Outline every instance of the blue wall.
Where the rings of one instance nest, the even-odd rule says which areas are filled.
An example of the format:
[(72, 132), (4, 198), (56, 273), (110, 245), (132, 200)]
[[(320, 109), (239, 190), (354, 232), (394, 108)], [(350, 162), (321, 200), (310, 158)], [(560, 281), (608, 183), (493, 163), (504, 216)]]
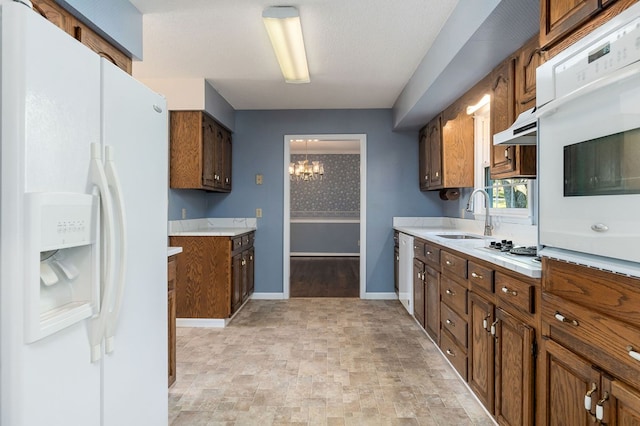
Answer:
[(169, 189), (168, 202), (169, 206), (168, 217), (169, 220), (182, 220), (182, 208), (186, 209), (186, 219), (195, 219), (207, 217), (207, 194), (205, 191), (178, 189), (173, 190)]
[[(437, 192), (421, 193), (418, 186), (418, 153), (417, 132), (393, 133), (391, 110), (302, 110), (236, 111), (236, 130), (233, 136), (233, 191), (229, 194), (207, 194), (207, 217), (255, 217), (255, 208), (263, 208), (263, 217), (259, 218), (255, 244), (256, 250), (256, 293), (281, 293), (283, 278), (283, 224), (284, 134), (367, 134), (367, 292), (393, 292), (393, 245), (392, 217), (397, 216), (442, 216), (442, 205)], [(255, 185), (255, 174), (263, 174), (263, 185)]]

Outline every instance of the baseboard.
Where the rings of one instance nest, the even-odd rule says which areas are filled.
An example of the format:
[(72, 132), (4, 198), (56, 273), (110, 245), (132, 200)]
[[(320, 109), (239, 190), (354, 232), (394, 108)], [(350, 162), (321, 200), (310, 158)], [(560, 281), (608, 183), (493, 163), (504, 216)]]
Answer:
[(283, 300), (284, 298), (284, 293), (258, 293), (254, 292), (251, 297), (251, 299), (258, 300)]
[(176, 327), (187, 327), (210, 328), (225, 328), (228, 322), (228, 319), (221, 319), (199, 318), (176, 318)]
[(366, 292), (363, 299), (372, 300), (397, 300), (398, 298), (397, 294), (394, 292)]

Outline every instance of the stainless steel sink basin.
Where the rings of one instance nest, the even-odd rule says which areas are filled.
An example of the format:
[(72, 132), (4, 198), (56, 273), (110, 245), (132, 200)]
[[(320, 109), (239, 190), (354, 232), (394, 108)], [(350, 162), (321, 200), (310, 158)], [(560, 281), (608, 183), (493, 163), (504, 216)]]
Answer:
[(463, 239), (482, 239), (482, 237), (478, 236), (471, 235), (465, 234), (439, 234), (435, 236), (448, 239), (454, 239), (458, 240)]

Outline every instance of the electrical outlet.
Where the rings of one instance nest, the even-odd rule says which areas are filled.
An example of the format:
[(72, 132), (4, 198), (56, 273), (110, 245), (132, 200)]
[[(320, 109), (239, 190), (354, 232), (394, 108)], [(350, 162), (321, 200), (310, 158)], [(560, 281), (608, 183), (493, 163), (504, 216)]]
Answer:
[(261, 218), (262, 216), (262, 209), (260, 208), (256, 208), (256, 218)]
[(187, 210), (186, 208), (182, 208), (181, 215), (181, 216), (183, 220), (187, 218)]
[(263, 175), (261, 174), (256, 174), (256, 184), (258, 185), (262, 185), (263, 183)]

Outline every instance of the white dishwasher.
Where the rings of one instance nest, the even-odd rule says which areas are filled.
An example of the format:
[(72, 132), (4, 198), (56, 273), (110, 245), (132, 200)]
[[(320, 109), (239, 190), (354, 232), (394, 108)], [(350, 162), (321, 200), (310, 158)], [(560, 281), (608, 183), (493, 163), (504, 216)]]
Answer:
[(414, 246), (413, 248), (414, 237), (403, 233), (399, 233), (399, 262), (398, 281), (399, 293), (398, 297), (400, 301), (411, 315), (413, 315), (413, 268)]

